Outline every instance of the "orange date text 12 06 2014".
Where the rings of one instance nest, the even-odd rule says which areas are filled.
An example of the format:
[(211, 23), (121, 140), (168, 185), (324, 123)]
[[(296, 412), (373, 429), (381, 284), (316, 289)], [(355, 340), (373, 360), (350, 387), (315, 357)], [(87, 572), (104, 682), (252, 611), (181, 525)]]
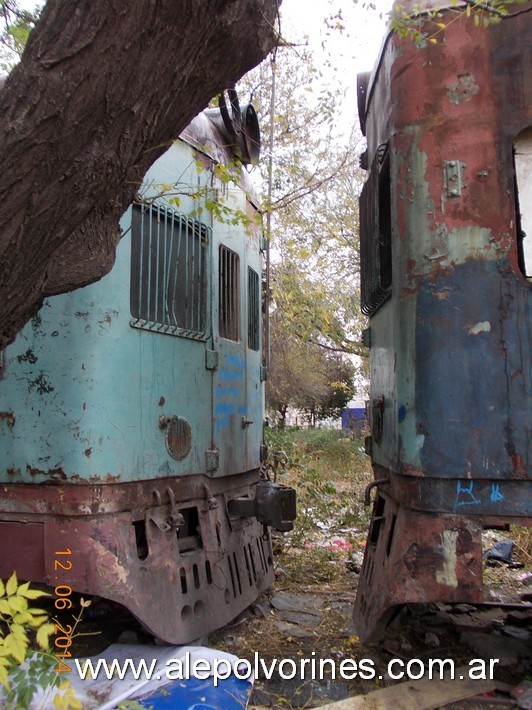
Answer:
[[(57, 673), (71, 672), (71, 667), (64, 662), (66, 658), (72, 657), (69, 649), (72, 644), (72, 637), (73, 627), (68, 624), (61, 624), (55, 620), (54, 643), (59, 661), (56, 670)], [(58, 583), (54, 588), (55, 600), (54, 605), (57, 610), (71, 609), (73, 605), (71, 597), (72, 593), (72, 589), (68, 584)], [(55, 551), (54, 568), (57, 575), (56, 580), (62, 582), (61, 578), (64, 573), (72, 570), (73, 564), (70, 558), (71, 553), (70, 549)]]

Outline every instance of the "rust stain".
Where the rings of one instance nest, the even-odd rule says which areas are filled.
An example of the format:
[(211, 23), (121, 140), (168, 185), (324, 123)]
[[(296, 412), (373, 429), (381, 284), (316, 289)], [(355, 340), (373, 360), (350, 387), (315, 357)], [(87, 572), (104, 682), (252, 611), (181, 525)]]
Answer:
[(87, 458), (89, 458), (91, 455), (92, 451), (92, 447), (90, 447), (86, 449), (84, 453)]
[(522, 456), (518, 453), (514, 452), (511, 456), (515, 477), (523, 479), (527, 479), (528, 477), (527, 468), (524, 463)]
[(163, 396), (161, 396), (159, 400), (159, 406), (164, 406), (165, 402), (165, 397)]
[(5, 412), (0, 412), (0, 422), (1, 420), (5, 421), (9, 429), (12, 430), (14, 426), (16, 419), (15, 414), (11, 411), (7, 411)]
[(64, 470), (60, 467), (53, 469), (47, 471), (32, 467), (28, 464), (25, 468), (31, 477), (44, 476), (48, 476), (46, 482), (55, 483), (59, 481), (67, 481), (68, 478)]
[(108, 473), (104, 477), (94, 475), (88, 478), (88, 483), (98, 483), (105, 484), (116, 483), (120, 482), (121, 478), (119, 475), (115, 475)]

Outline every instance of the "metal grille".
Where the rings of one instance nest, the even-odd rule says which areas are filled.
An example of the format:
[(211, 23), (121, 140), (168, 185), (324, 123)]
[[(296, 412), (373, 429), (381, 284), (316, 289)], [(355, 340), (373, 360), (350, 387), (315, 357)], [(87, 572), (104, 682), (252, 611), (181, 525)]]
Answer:
[(240, 300), (239, 277), (239, 255), (235, 252), (222, 245), (219, 247), (219, 331), (220, 337), (235, 341), (239, 341), (240, 337)]
[(389, 152), (385, 144), (378, 149), (360, 199), (360, 222), (361, 278), (362, 310), (365, 315), (372, 315), (390, 296), (392, 280), (391, 225), (391, 193)]
[(206, 336), (207, 247), (210, 230), (200, 223), (159, 205), (134, 205), (132, 209), (132, 249), (130, 302), (133, 326), (158, 332), (200, 339)]
[(248, 266), (248, 347), (253, 350), (258, 351), (260, 343), (260, 300), (259, 277), (257, 273)]

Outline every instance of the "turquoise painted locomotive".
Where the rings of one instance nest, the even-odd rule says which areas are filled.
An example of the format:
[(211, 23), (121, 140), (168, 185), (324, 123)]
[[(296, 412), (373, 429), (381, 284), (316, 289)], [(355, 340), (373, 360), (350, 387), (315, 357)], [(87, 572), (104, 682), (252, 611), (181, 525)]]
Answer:
[(210, 110), (198, 116), (146, 175), (137, 200), (122, 217), (122, 237), (112, 272), (93, 285), (49, 299), (3, 354), (0, 382), (0, 533), (3, 541), (0, 578), (16, 571), (19, 578), (47, 584), (57, 590), (96, 595), (122, 603), (157, 637), (173, 643), (186, 643), (230, 621), (274, 580), (269, 524), (287, 531), (295, 517), (293, 491), (270, 483), (264, 475), (263, 384), (266, 375), (267, 339), (263, 333), (263, 241), (258, 204), (243, 164), (257, 158), (260, 138), (256, 115), (251, 105), (241, 111), (232, 92), (230, 109)]

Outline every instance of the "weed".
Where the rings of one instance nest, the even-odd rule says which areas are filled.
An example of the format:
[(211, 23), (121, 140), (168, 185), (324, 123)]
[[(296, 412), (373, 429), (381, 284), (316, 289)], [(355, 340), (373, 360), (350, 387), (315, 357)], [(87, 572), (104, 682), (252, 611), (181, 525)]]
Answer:
[(273, 456), (279, 458), (279, 452), (283, 451), (284, 470), (282, 475), (287, 483), (296, 489), (298, 498), (298, 516), (294, 529), (289, 538), (292, 545), (302, 546), (314, 530), (332, 530), (343, 527), (356, 527), (366, 529), (371, 512), (362, 505), (364, 489), (371, 479), (369, 459), (365, 455), (361, 440), (354, 440), (341, 430), (287, 428), (282, 430), (268, 430), (269, 451), (275, 452)]

